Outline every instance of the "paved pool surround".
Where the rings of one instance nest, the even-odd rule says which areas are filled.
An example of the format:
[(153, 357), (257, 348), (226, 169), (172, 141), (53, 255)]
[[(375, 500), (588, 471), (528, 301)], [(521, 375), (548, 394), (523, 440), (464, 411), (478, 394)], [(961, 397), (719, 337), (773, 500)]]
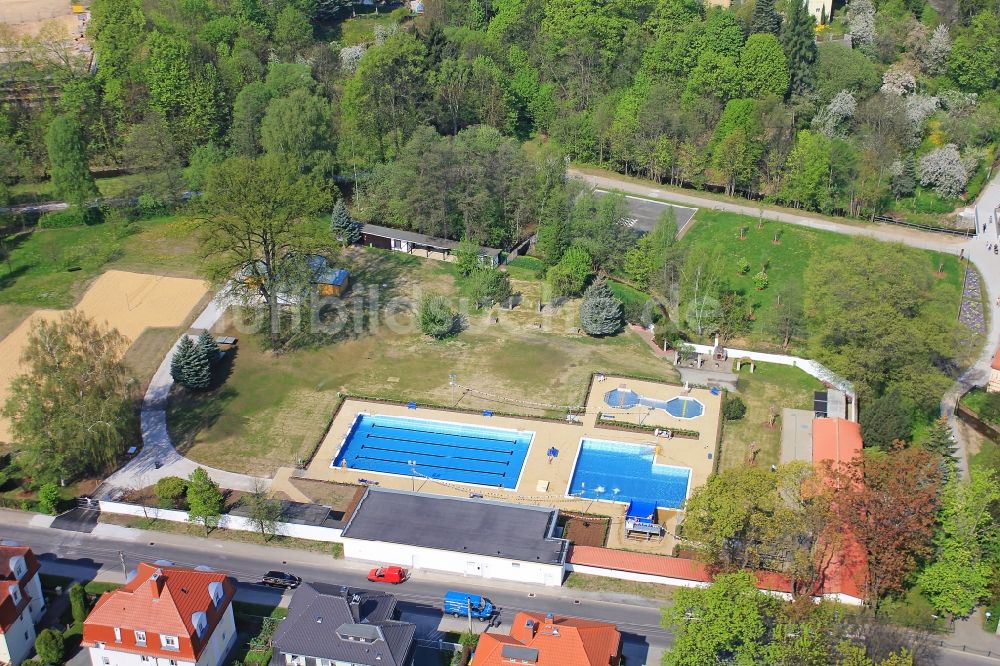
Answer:
[[(625, 504), (582, 497), (567, 497), (583, 439), (653, 446), (655, 464), (690, 469), (689, 491), (704, 484), (714, 468), (720, 422), (721, 396), (704, 389), (685, 389), (677, 385), (607, 376), (602, 380), (594, 379), (580, 423), (501, 416), (427, 408), (410, 409), (406, 406), (353, 399), (345, 399), (305, 474), (306, 478), (356, 484), (361, 479), (376, 482), (382, 487), (466, 497), (473, 493), (497, 500), (552, 506), (562, 510), (587, 512), (620, 518), (624, 516)], [(342, 447), (358, 416), (363, 413), (535, 433), (515, 489), (487, 488), (482, 485), (430, 478), (419, 476), (346, 468), (331, 464), (340, 455)], [(705, 407), (703, 415), (695, 419), (678, 419), (665, 411), (639, 404), (624, 408), (611, 407), (604, 401), (607, 391), (623, 387), (645, 397), (664, 402), (679, 396), (695, 398)], [(598, 414), (622, 424), (636, 424), (663, 429), (690, 429), (699, 431), (698, 439), (654, 437), (652, 432), (634, 429), (610, 429), (598, 426)], [(627, 547), (654, 552), (669, 552), (673, 545), (672, 536), (660, 542), (629, 542)], [(677, 516), (676, 511), (660, 511), (669, 533), (673, 533)], [(612, 530), (609, 545), (622, 545), (618, 530)], [(547, 451), (553, 447), (559, 450), (558, 457), (548, 457)]]

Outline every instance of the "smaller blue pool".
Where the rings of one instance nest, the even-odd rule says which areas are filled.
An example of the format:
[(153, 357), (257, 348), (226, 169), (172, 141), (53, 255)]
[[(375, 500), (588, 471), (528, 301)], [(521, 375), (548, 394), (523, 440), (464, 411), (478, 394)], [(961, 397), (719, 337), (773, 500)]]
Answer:
[(609, 407), (623, 409), (630, 409), (638, 405), (664, 410), (670, 415), (680, 419), (694, 419), (704, 414), (704, 405), (693, 397), (680, 396), (664, 401), (644, 397), (627, 388), (618, 388), (607, 392), (604, 396), (605, 402)]
[(689, 419), (701, 416), (704, 412), (704, 407), (702, 403), (694, 398), (686, 397), (676, 397), (667, 401), (664, 408), (671, 415), (677, 418), (684, 419)]
[(663, 508), (681, 508), (687, 496), (691, 470), (687, 468), (654, 464), (654, 448), (650, 446), (589, 439), (583, 439), (569, 490), (570, 495), (592, 499), (621, 502), (631, 501), (652, 503)]
[(415, 418), (362, 414), (356, 418), (337, 457), (332, 462), (330, 466), (411, 476), (424, 477), (480, 485), (516, 489), (527, 452), (533, 439), (533, 432)]

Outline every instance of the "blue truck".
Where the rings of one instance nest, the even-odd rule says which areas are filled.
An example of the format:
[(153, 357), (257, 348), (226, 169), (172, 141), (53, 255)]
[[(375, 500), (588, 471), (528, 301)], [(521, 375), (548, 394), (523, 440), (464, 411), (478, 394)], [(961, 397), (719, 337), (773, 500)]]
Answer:
[(454, 591), (449, 591), (445, 593), (443, 609), (446, 614), (450, 614), (457, 618), (470, 615), (480, 621), (485, 621), (493, 616), (495, 612), (495, 607), (489, 599), (476, 594)]

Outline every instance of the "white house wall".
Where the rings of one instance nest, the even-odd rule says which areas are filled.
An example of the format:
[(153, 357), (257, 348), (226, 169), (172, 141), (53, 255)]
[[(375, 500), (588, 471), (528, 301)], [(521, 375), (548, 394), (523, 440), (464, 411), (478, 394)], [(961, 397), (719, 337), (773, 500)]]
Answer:
[(197, 666), (218, 666), (224, 663), (225, 658), (229, 652), (236, 638), (236, 633), (232, 604), (227, 607), (225, 614), (216, 627), (209, 641), (197, 663)]
[[(89, 650), (92, 666), (172, 666), (169, 659), (149, 656), (145, 662), (140, 654), (111, 649), (106, 646), (102, 648), (90, 646)], [(176, 660), (177, 666), (194, 666), (193, 662), (181, 660)], [(104, 658), (108, 660), (106, 664)]]
[(44, 599), (44, 595), (41, 584), (39, 574), (36, 572), (32, 579), (26, 584), (26, 589), (31, 599), (29, 605), (29, 609), (33, 622), (37, 623), (44, 614), (46, 607)]
[(383, 542), (343, 538), (345, 558), (398, 565), (413, 569), (427, 569), (459, 574), (470, 581), (480, 578), (539, 584), (556, 587), (561, 586), (563, 577), (563, 565), (555, 565), (426, 548)]
[(36, 635), (33, 621), (29, 611), (26, 607), (17, 619), (6, 632), (0, 635), (0, 662), (8, 663), (17, 666), (23, 661), (28, 658), (33, 650)]

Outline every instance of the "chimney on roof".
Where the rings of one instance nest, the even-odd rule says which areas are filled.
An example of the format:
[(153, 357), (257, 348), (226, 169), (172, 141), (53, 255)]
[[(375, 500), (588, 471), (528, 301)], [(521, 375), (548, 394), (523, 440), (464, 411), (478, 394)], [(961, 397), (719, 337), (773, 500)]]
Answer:
[(148, 584), (153, 598), (159, 598), (163, 588), (165, 577), (161, 569), (157, 568), (150, 576)]

